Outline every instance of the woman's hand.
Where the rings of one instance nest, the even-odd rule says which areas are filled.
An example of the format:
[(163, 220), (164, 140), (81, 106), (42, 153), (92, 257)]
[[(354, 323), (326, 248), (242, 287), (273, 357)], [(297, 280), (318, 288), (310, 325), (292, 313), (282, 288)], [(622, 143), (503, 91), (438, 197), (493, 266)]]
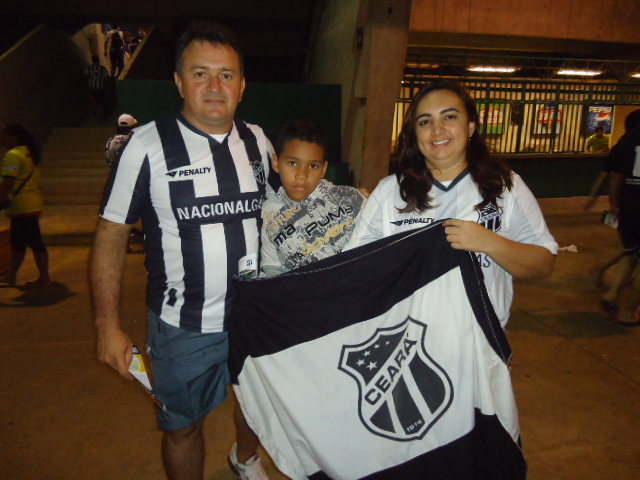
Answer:
[(475, 252), (489, 253), (494, 237), (498, 235), (475, 222), (456, 219), (449, 219), (444, 222), (445, 231), (447, 240), (453, 248)]
[(474, 222), (455, 219), (448, 219), (443, 224), (445, 230), (447, 241), (451, 244), (452, 248), (474, 252), (480, 252), (488, 255), (499, 265), (513, 276), (519, 278), (541, 278), (552, 274), (556, 257), (547, 249), (541, 246), (517, 242), (506, 238)]

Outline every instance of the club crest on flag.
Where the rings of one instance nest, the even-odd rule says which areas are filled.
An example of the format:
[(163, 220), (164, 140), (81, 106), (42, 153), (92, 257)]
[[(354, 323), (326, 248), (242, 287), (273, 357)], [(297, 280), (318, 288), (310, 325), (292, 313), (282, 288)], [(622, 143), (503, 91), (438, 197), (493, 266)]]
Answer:
[(408, 316), (405, 321), (395, 326), (387, 328), (378, 328), (370, 338), (361, 344), (343, 346), (339, 365), (339, 369), (351, 376), (356, 381), (359, 391), (359, 415), (365, 427), (374, 434), (387, 438), (402, 441), (421, 439), (446, 411), (452, 403), (454, 394), (451, 380), (447, 374), (427, 353), (425, 347), (426, 325)]
[(502, 209), (494, 205), (490, 204), (478, 210), (478, 215), (479, 217), (477, 223), (482, 225), (489, 230), (496, 232), (501, 231), (501, 225)]

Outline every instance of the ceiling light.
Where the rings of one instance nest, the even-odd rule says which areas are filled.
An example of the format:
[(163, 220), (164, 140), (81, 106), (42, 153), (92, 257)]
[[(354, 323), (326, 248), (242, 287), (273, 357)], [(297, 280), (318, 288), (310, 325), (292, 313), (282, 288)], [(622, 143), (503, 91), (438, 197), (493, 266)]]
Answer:
[(467, 68), (470, 71), (476, 72), (491, 73), (513, 73), (518, 69), (515, 67), (505, 67), (483, 66), (472, 66)]
[(429, 63), (411, 62), (407, 62), (405, 66), (409, 68), (430, 69), (435, 69), (440, 67), (440, 63)]
[(601, 71), (593, 70), (589, 70), (567, 69), (562, 69), (557, 71), (558, 76), (559, 75), (563, 75), (586, 76), (594, 76), (602, 74), (602, 72)]
[(640, 78), (640, 73), (635, 73), (631, 75), (631, 77), (636, 78)]

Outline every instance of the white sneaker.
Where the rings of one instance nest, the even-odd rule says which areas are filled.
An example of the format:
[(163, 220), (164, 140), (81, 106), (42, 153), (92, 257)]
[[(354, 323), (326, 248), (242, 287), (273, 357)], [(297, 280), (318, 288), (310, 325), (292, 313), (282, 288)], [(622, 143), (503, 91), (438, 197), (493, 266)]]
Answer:
[(234, 444), (229, 455), (228, 460), (229, 465), (232, 471), (238, 475), (239, 475), (241, 480), (270, 480), (261, 464), (260, 455), (257, 453), (244, 464), (239, 463), (237, 457), (237, 444)]

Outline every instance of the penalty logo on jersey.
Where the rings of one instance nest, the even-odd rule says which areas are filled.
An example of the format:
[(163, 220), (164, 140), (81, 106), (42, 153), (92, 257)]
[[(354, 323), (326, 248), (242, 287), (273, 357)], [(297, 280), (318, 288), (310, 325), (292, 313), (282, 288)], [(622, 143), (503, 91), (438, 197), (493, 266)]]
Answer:
[(369, 339), (358, 345), (343, 345), (339, 369), (351, 376), (357, 383), (359, 391), (359, 413), (361, 421), (368, 430), (379, 436), (401, 441), (421, 439), (446, 411), (453, 401), (453, 387), (449, 376), (426, 352), (424, 343), (427, 326), (407, 316), (405, 321), (393, 327), (377, 329)]
[(477, 223), (482, 225), (489, 230), (496, 232), (501, 231), (501, 220), (503, 209), (494, 205), (490, 204), (477, 211), (479, 217)]

